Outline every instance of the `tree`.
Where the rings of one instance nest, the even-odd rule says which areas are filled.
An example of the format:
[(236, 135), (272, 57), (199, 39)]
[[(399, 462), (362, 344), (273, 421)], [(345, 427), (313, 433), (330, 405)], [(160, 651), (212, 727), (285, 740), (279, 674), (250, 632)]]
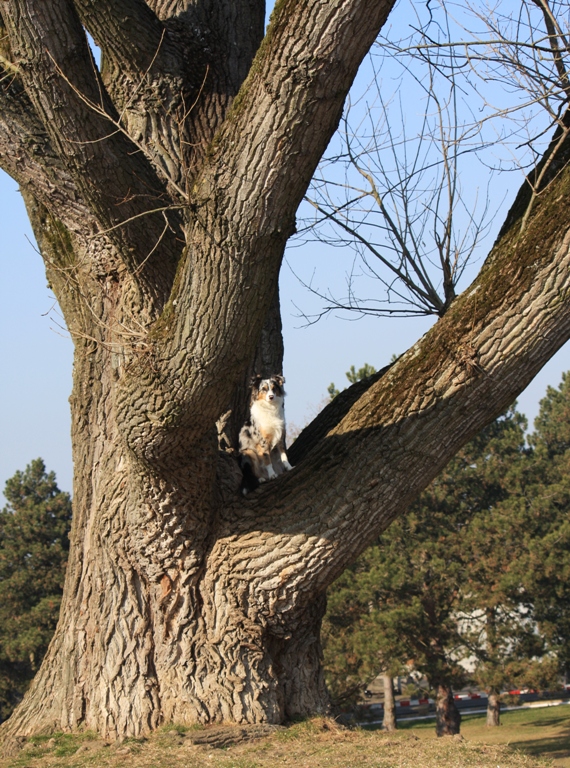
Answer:
[(406, 662), (406, 650), (400, 642), (398, 627), (384, 626), (380, 634), (370, 625), (370, 615), (375, 609), (374, 591), (370, 590), (370, 582), (365, 553), (336, 580), (327, 593), (327, 612), (324, 619), (322, 631), (325, 674), (327, 685), (332, 697), (333, 704), (337, 707), (356, 704), (361, 695), (363, 688), (379, 675), (383, 679), (384, 696), (383, 729), (389, 731), (397, 729), (396, 719), (393, 677), (402, 673)]
[[(329, 673), (335, 673), (334, 663), (337, 654), (349, 658), (354, 655), (359, 661), (358, 670), (367, 682), (385, 669), (401, 668), (410, 661), (415, 670), (426, 676), (436, 697), (437, 735), (459, 732), (460, 717), (453, 700), (453, 689), (463, 681), (463, 670), (453, 661), (452, 652), (459, 647), (457, 625), (454, 615), (458, 586), (463, 566), (455, 560), (456, 549), (450, 540), (453, 536), (456, 519), (445, 518), (447, 510), (419, 507), (392, 524), (373, 547), (366, 551), (331, 590), (329, 610), (326, 617), (325, 656)], [(329, 643), (329, 634), (337, 640), (335, 644)]]
[[(75, 508), (60, 622), (33, 685), (0, 733), (7, 740), (41, 730), (91, 728), (110, 738), (142, 734), (166, 722), (275, 722), (328, 709), (320, 659), (319, 631), (327, 586), (398, 516), (466, 441), (507, 406), (570, 335), (569, 309), (561, 298), (569, 286), (566, 142), (550, 165), (551, 147), (540, 165), (540, 192), (528, 216), (529, 190), (525, 183), (477, 280), (425, 337), (383, 376), (378, 374), (340, 394), (304, 432), (289, 455), (297, 469), (245, 499), (239, 494), (240, 474), (234, 456), (218, 452), (214, 425), (224, 413), (228, 441), (233, 444), (248, 407), (247, 382), (252, 371), (277, 373), (282, 367), (277, 281), (285, 244), (295, 225), (295, 213), (316, 166), (341, 117), (344, 100), (359, 65), (392, 8), (393, 2), (281, 0), (264, 37), (264, 4), (259, 0), (169, 3), (162, 0), (53, 0), (2, 0), (0, 162), (20, 185), (50, 282), (75, 345), (74, 385), (71, 397)], [(88, 30), (101, 50), (101, 68), (94, 63), (84, 30)]]
[[(528, 491), (531, 458), (525, 446), (525, 418), (512, 407), (465, 446), (411, 507), (408, 513), (395, 523), (329, 589), (329, 607), (324, 621), (325, 665), (334, 690), (365, 683), (390, 666), (394, 675), (407, 662), (427, 678), (436, 695), (437, 734), (458, 732), (460, 719), (453, 701), (452, 688), (471, 679), (488, 692), (488, 725), (499, 725), (499, 695), (505, 686), (536, 684), (539, 679), (552, 678), (552, 665), (536, 661), (545, 651), (543, 638), (536, 633), (533, 604), (521, 598), (522, 579), (518, 576), (518, 561), (528, 550), (528, 523), (520, 513), (520, 501)], [(467, 657), (475, 671), (469, 673), (457, 663)]]
[(535, 430), (530, 439), (534, 449), (532, 482), (520, 504), (520, 514), (527, 542), (521, 556), (515, 561), (516, 570), (514, 578), (524, 587), (522, 598), (532, 613), (557, 663), (556, 671), (567, 676), (570, 665), (570, 593), (568, 587), (570, 572), (570, 525), (568, 517), (570, 506), (570, 374), (566, 372), (558, 388), (550, 387), (540, 405), (540, 411), (535, 423)]
[[(334, 704), (338, 706), (356, 702), (365, 686), (383, 672), (390, 673), (390, 677), (398, 675), (402, 670), (407, 660), (407, 649), (401, 644), (398, 632), (399, 628), (386, 623), (382, 632), (376, 632), (369, 619), (377, 606), (377, 594), (373, 559), (367, 551), (336, 580), (327, 593), (328, 605), (323, 624), (323, 644), (326, 681)], [(402, 604), (396, 609), (406, 610)]]
[(42, 459), (36, 459), (22, 472), (18, 472), (6, 483), (5, 494), (8, 504), (0, 513), (0, 720), (6, 719), (23, 694), (35, 674), (51, 640), (58, 618), (66, 564), (69, 547), (68, 536), (71, 520), (71, 501), (68, 493), (60, 492), (53, 472), (47, 473)]
[[(541, 177), (564, 144), (570, 129), (565, 115), (570, 95), (569, 77), (570, 51), (566, 5), (555, 0), (523, 0), (521, 4), (497, 7), (484, 1), (452, 9), (445, 3), (408, 5), (407, 13), (415, 17), (413, 23), (381, 35), (369, 57), (370, 81), (365, 91), (348, 100), (341, 127), (318, 168), (307, 194), (298, 236), (353, 252), (352, 266), (347, 271), (347, 289), (344, 297), (314, 285), (315, 275), (305, 286), (322, 301), (322, 310), (306, 317), (312, 323), (330, 311), (359, 315), (392, 316), (443, 315), (456, 296), (462, 274), (488, 232), (497, 209), (498, 193), (490, 200), (490, 189), (496, 186), (492, 173), (481, 175), (477, 168), (522, 170), (531, 191), (527, 215), (539, 190)], [(535, 176), (528, 173), (542, 153), (541, 146), (553, 125), (559, 129), (549, 160)], [(404, 92), (407, 102), (418, 102), (415, 110), (401, 99)]]
[[(355, 384), (360, 381), (373, 375), (377, 372), (375, 368), (367, 363), (365, 363), (360, 369), (356, 370), (354, 365), (351, 366), (350, 370), (345, 373), (346, 377), (351, 384)], [(327, 389), (331, 400), (335, 398), (340, 392), (336, 387), (334, 383), (331, 383)]]
[(533, 455), (526, 446), (525, 434), (526, 420), (513, 406), (507, 413), (484, 430), (469, 446), (470, 459), (464, 469), (466, 477), (460, 492), (472, 511), (472, 517), (459, 533), (460, 547), (457, 553), (463, 564), (465, 575), (455, 613), (464, 655), (473, 667), (469, 677), (481, 689), (487, 692), (487, 726), (500, 725), (500, 694), (506, 688), (529, 686), (545, 688), (545, 680), (552, 681), (552, 666), (543, 658), (546, 650), (544, 639), (537, 633), (533, 605), (521, 599), (521, 581), (518, 574), (518, 560), (525, 557), (529, 543), (525, 516), (521, 514), (521, 502), (530, 491)]

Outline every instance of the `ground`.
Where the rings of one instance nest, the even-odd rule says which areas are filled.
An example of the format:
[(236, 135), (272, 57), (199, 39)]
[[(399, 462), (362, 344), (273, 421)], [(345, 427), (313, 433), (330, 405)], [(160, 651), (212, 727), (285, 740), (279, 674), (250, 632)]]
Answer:
[(121, 744), (109, 745), (90, 733), (81, 736), (59, 735), (32, 739), (16, 757), (0, 761), (0, 768), (123, 768), (127, 760), (130, 768), (205, 768), (331, 768), (418, 768), (498, 768), (570, 768), (570, 706), (505, 713), (501, 728), (491, 729), (484, 726), (484, 716), (466, 716), (462, 729), (463, 736), (435, 739), (433, 722), (422, 721), (407, 725), (393, 735), (380, 731), (349, 730), (338, 727), (332, 720), (318, 719), (296, 724), (252, 741), (223, 748), (194, 744), (194, 740), (213, 731), (209, 729), (194, 730), (172, 727), (160, 730), (145, 740), (127, 740)]
[[(570, 768), (570, 703), (557, 706), (535, 708), (506, 712), (501, 715), (502, 726), (496, 728), (488, 728), (485, 723), (485, 715), (463, 715), (461, 730), (464, 737), (471, 743), (484, 743), (488, 745), (508, 744), (512, 749), (520, 750), (530, 755), (551, 760), (554, 768)], [(411, 722), (402, 723), (402, 732), (415, 734), (422, 739), (436, 739), (432, 721)]]

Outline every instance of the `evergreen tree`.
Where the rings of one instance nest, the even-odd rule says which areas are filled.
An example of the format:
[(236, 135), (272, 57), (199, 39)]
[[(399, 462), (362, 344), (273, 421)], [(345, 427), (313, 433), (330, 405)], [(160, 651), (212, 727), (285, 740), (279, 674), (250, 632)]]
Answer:
[[(356, 370), (354, 365), (351, 366), (349, 370), (345, 374), (350, 384), (354, 384), (362, 380), (371, 376), (377, 372), (375, 368), (367, 363), (365, 363), (362, 367)], [(332, 401), (341, 391), (337, 389), (335, 383), (332, 381), (327, 390)]]
[(69, 494), (60, 491), (53, 472), (46, 473), (43, 459), (36, 459), (22, 472), (18, 471), (6, 484), (4, 493), (9, 504), (0, 512), (0, 720), (6, 719), (32, 679), (46, 651), (58, 619), (66, 561), (69, 547), (68, 536), (71, 518), (71, 503)]
[(460, 556), (465, 568), (465, 578), (459, 595), (457, 616), (464, 653), (474, 666), (471, 676), (473, 682), (488, 694), (487, 725), (500, 725), (500, 694), (505, 686), (545, 686), (552, 681), (553, 668), (545, 654), (546, 648), (543, 638), (537, 633), (532, 603), (521, 600), (521, 585), (518, 564), (528, 545), (526, 516), (524, 508), (533, 476), (533, 454), (525, 445), (526, 419), (512, 407), (504, 417), (499, 419), (473, 441), (473, 462), (463, 473), (469, 485), (466, 489), (473, 514), (460, 533)]
[(329, 683), (338, 697), (340, 690), (368, 680), (389, 664), (400, 665), (411, 660), (415, 669), (425, 675), (436, 695), (437, 734), (459, 731), (459, 715), (453, 702), (452, 689), (466, 680), (466, 672), (457, 662), (465, 654), (475, 659), (475, 677), (487, 691), (498, 723), (498, 703), (493, 699), (505, 683), (529, 674), (529, 659), (543, 652), (527, 607), (520, 603), (520, 589), (514, 588), (511, 564), (523, 543), (524, 520), (517, 513), (517, 505), (505, 505), (508, 499), (521, 497), (527, 475), (529, 458), (524, 439), (525, 419), (512, 408), (472, 440), (432, 483), (406, 515), (393, 524), (329, 590), (329, 608), (325, 624), (325, 653)]
[(367, 363), (365, 363), (362, 367), (356, 370), (354, 365), (351, 366), (349, 371), (345, 374), (350, 384), (354, 384), (362, 380), (371, 376), (377, 372), (375, 368)]
[(524, 599), (527, 605), (531, 606), (540, 629), (557, 661), (561, 672), (567, 675), (570, 665), (570, 405), (570, 371), (563, 375), (559, 388), (548, 387), (545, 398), (541, 401), (539, 414), (535, 422), (535, 431), (529, 440), (534, 447), (533, 466), (533, 484), (526, 496), (522, 510), (527, 541), (525, 552), (516, 561), (517, 575), (525, 590)]

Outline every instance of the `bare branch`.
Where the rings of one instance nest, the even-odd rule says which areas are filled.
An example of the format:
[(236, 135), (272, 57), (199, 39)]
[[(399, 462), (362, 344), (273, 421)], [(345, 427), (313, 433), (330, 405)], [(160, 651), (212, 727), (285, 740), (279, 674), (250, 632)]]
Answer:
[[(310, 290), (325, 301), (324, 314), (333, 309), (391, 315), (396, 279), (413, 315), (420, 306), (441, 317), (455, 298), (457, 284), (491, 223), (489, 197), (463, 188), (459, 182), (473, 171), (461, 171), (470, 155), (482, 156), (492, 146), (507, 148), (518, 139), (513, 165), (518, 170), (532, 169), (526, 177), (530, 190), (526, 215), (520, 216), (520, 226), (525, 229), (535, 201), (562, 166), (568, 128), (565, 114), (568, 102), (568, 42), (561, 23), (547, 0), (532, 0), (541, 10), (546, 36), (531, 2), (522, 4), (519, 18), (501, 17), (495, 8), (484, 11), (469, 9), (461, 19), (480, 21), (487, 33), (469, 33), (442, 3), (440, 18), (430, 8), (428, 24), (419, 21), (410, 38), (396, 43), (384, 37), (378, 46), (378, 57), (391, 79), (398, 64), (403, 72), (398, 91), (389, 98), (372, 57), (373, 80), (364, 96), (349, 103), (344, 119), (344, 128), (331, 155), (322, 162), (307, 199), (319, 214), (299, 227), (300, 236), (351, 248), (363, 268), (359, 280), (352, 269), (348, 279), (348, 299), (331, 299), (327, 292)], [(423, 92), (423, 115), (416, 128), (405, 123), (400, 103), (400, 130), (393, 116), (403, 90), (410, 99), (410, 84)], [(500, 82), (513, 92), (511, 103), (494, 107), (484, 94), (489, 81)], [(380, 281), (383, 297), (372, 300), (358, 297), (367, 276)], [(544, 150), (539, 143), (557, 125), (556, 139), (538, 169), (533, 167)], [(493, 140), (487, 138), (493, 120), (500, 125)], [(540, 107), (545, 117), (533, 131)], [(367, 181), (364, 190), (354, 176)], [(466, 40), (452, 39), (467, 31)]]
[[(331, 229), (322, 230), (326, 222), (336, 225), (338, 242), (352, 248), (369, 274), (384, 286), (385, 298), (372, 301), (379, 306), (373, 309), (370, 300), (361, 299), (351, 290), (355, 300), (334, 302), (335, 308), (375, 314), (444, 314), (455, 296), (455, 286), (486, 227), (487, 206), (479, 219), (464, 201), (459, 182), (459, 160), (476, 150), (472, 143), (478, 132), (473, 127), (459, 125), (455, 82), (450, 78), (450, 89), (444, 96), (438, 96), (436, 78), (437, 66), (436, 62), (427, 67), (426, 83), (415, 73), (409, 73), (424, 93), (426, 101), (421, 125), (417, 131), (418, 138), (407, 138), (400, 104), (400, 133), (386, 117), (391, 105), (384, 98), (378, 70), (368, 93), (363, 119), (353, 127), (351, 117), (358, 114), (359, 104), (350, 104), (344, 119), (344, 130), (339, 137), (342, 149), (322, 162), (320, 176), (315, 179), (309, 201), (322, 216), (313, 223), (317, 238), (330, 242)], [(461, 208), (468, 223), (464, 235), (452, 222)], [(391, 307), (394, 296), (410, 307), (408, 312)], [(367, 182), (364, 190), (352, 181), (351, 170)], [(338, 164), (344, 168), (345, 181), (341, 184), (336, 179)], [(379, 260), (380, 271), (373, 268), (367, 255)], [(391, 280), (383, 276), (383, 269), (393, 274)], [(338, 230), (344, 231), (349, 237), (338, 236)]]

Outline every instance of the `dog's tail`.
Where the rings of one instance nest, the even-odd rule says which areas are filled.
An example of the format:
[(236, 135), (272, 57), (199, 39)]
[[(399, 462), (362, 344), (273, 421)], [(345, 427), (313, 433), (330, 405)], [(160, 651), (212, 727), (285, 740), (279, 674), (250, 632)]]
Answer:
[[(257, 489), (260, 484), (259, 480), (255, 473), (255, 467), (254, 462), (248, 452), (240, 452), (239, 457), (239, 462), (242, 473), (241, 491), (245, 495)], [(258, 459), (256, 455), (254, 459)]]

